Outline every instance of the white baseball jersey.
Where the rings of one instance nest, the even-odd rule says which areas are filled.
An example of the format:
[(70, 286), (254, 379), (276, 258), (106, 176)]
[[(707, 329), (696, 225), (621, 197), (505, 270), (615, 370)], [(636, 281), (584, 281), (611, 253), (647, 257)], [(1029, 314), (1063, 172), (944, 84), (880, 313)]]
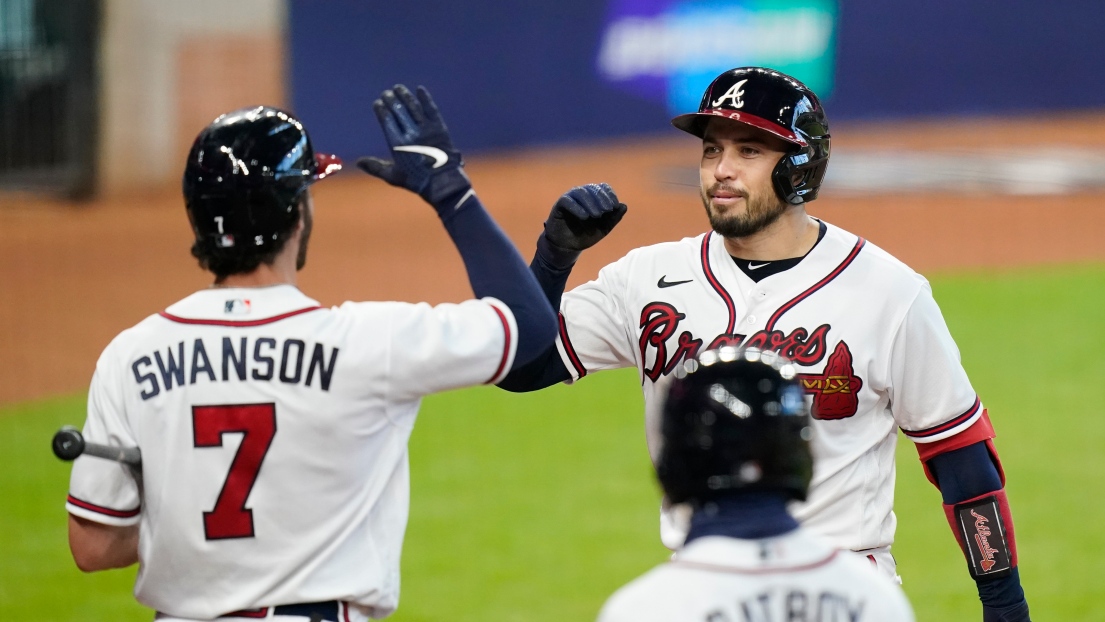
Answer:
[[(597, 370), (636, 366), (640, 372), (646, 411), (646, 430), (651, 457), (658, 458), (658, 429), (665, 383), (676, 364), (706, 348), (741, 344), (775, 351), (796, 362), (815, 419), (812, 446), (815, 468), (808, 500), (790, 509), (807, 528), (828, 538), (836, 546), (853, 550), (874, 549), (892, 544), (896, 522), (892, 512), (897, 428), (919, 444), (941, 440), (969, 428), (984, 412), (963, 368), (957, 350), (925, 279), (875, 245), (830, 224), (824, 236), (797, 266), (755, 282), (739, 269), (716, 233), (636, 249), (601, 270), (597, 278), (563, 295), (558, 349), (574, 380)], [(668, 548), (678, 548), (687, 528), (679, 513), (666, 510), (661, 524), (676, 526), (661, 535)]]
[(780, 621), (827, 622), (913, 622), (914, 614), (901, 588), (879, 573), (863, 558), (833, 548), (826, 542), (801, 528), (781, 536), (759, 540), (747, 540), (717, 536), (698, 538), (676, 553), (670, 561), (654, 569), (617, 591), (606, 603), (599, 616), (599, 622), (757, 622)]
[(326, 309), (291, 285), (262, 288), (208, 289), (194, 294), (120, 334), (101, 354), (91, 385), (84, 434), (87, 441), (140, 448), (143, 458), (141, 486), (118, 463), (82, 455), (73, 465), (67, 509), (71, 514), (109, 525), (139, 525), (139, 569), (134, 594), (141, 603), (170, 616), (207, 619), (234, 611), (286, 604), (335, 600), (349, 602), (348, 619), (385, 616), (396, 608), (399, 590), (399, 560), (409, 507), (408, 439), (423, 395), (502, 379), (512, 364), (517, 340), (514, 316), (506, 305), (492, 298), (436, 306), (390, 302), (349, 303)]

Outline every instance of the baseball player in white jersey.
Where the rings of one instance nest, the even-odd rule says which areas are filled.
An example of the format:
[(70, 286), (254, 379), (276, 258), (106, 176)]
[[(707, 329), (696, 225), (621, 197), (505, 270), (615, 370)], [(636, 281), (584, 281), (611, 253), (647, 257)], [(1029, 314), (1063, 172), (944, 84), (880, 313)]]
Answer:
[(305, 261), (313, 208), (307, 186), (341, 167), (335, 157), (316, 154), (301, 123), (289, 113), (266, 106), (240, 110), (221, 116), (197, 136), (183, 175), (187, 210), (196, 238), (192, 253), (215, 278), (214, 286), (187, 297), (120, 334), (102, 353), (91, 384), (84, 435), (90, 443), (139, 448), (143, 460), (136, 474), (116, 462), (81, 455), (73, 465), (68, 502), (71, 550), (79, 568), (89, 571), (140, 563), (134, 594), (162, 620), (271, 619), (354, 621), (387, 616), (398, 606), (399, 560), (408, 513), (409, 479), (407, 444), (422, 396), (438, 391), (499, 380), (515, 365), (552, 346), (556, 317), (519, 254), (476, 199), (443, 123), (427, 91), (386, 90), (373, 105), (395, 160), (363, 159), (357, 164), (369, 173), (416, 192), (434, 206), (464, 259), (477, 299), (457, 304), (353, 303), (327, 309), (296, 288), (296, 274)]
[(901, 588), (861, 558), (843, 553), (795, 522), (785, 509), (788, 499), (805, 499), (813, 467), (809, 438), (814, 433), (797, 366), (770, 351), (724, 346), (678, 363), (666, 388), (658, 427), (662, 440), (656, 462), (658, 477), (667, 497), (693, 509), (689, 535), (670, 560), (624, 587), (608, 600), (599, 617), (600, 622), (728, 622), (782, 620), (802, 621), (909, 622), (915, 618)]
[[(514, 371), (498, 386), (515, 391), (533, 390), (561, 381), (575, 381), (597, 370), (634, 366), (641, 372), (650, 453), (656, 460), (660, 397), (671, 371), (701, 350), (726, 345), (753, 346), (781, 354), (795, 363), (815, 420), (815, 468), (808, 499), (792, 509), (805, 526), (838, 546), (861, 554), (891, 578), (898, 575), (890, 549), (895, 533), (893, 502), (897, 429), (915, 442), (929, 478), (941, 489), (946, 513), (978, 587), (987, 620), (1028, 621), (1028, 608), (1020, 585), (1012, 523), (991, 423), (961, 364), (959, 354), (925, 279), (875, 245), (806, 213), (804, 204), (816, 198), (829, 160), (829, 125), (817, 96), (795, 79), (765, 68), (747, 67), (724, 72), (707, 88), (697, 112), (674, 118), (673, 125), (702, 139), (701, 196), (713, 230), (695, 238), (639, 248), (601, 270), (596, 279), (560, 296), (577, 255), (607, 234), (626, 211), (607, 185), (574, 188), (553, 207), (531, 266), (551, 302), (561, 310), (557, 347)], [(665, 545), (676, 549), (686, 536), (688, 508), (664, 503), (660, 533)]]

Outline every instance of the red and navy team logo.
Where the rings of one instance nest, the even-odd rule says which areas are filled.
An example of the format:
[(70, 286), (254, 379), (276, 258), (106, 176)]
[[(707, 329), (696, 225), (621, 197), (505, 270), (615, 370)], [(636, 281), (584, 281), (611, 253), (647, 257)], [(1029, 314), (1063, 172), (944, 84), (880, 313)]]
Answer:
[[(668, 302), (653, 302), (643, 308), (640, 321), (641, 335), (639, 343), (644, 375), (654, 382), (664, 375), (669, 374), (681, 361), (696, 357), (704, 342), (685, 330), (679, 333), (679, 324), (687, 317)], [(862, 379), (855, 375), (852, 354), (846, 341), (838, 342), (821, 373), (799, 373), (799, 379), (806, 393), (813, 397), (812, 414), (815, 419), (832, 420), (852, 417), (858, 412), (858, 394), (863, 385)], [(787, 334), (777, 330), (762, 330), (747, 336), (731, 333), (719, 335), (710, 342), (708, 350), (724, 346), (747, 346), (775, 352), (800, 366), (811, 367), (825, 359), (827, 351), (827, 340), (831, 325), (823, 324), (811, 331), (799, 326)], [(669, 348), (668, 340), (678, 334), (674, 348)]]
[(858, 393), (864, 382), (854, 374), (851, 351), (845, 341), (839, 341), (822, 374), (799, 374), (800, 381), (807, 393), (813, 395), (812, 414), (814, 418), (826, 420), (847, 418), (856, 415), (858, 408)]

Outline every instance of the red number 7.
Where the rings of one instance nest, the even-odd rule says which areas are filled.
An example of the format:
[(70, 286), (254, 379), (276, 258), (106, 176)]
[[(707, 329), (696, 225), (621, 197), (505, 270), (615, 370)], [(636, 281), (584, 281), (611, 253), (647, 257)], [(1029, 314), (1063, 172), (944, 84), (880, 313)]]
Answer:
[(266, 404), (194, 406), (192, 412), (195, 447), (219, 447), (223, 445), (223, 435), (229, 433), (243, 433), (243, 437), (212, 511), (203, 513), (206, 540), (255, 537), (252, 510), (245, 508), (245, 504), (259, 473), (263, 461), (276, 432), (275, 403)]

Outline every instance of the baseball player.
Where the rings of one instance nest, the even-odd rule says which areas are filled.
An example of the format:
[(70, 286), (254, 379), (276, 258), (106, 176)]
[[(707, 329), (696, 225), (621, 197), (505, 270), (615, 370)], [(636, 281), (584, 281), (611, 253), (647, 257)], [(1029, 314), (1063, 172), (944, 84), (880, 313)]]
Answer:
[[(499, 386), (516, 391), (537, 389), (561, 381), (576, 381), (597, 370), (634, 366), (639, 370), (646, 406), (646, 430), (651, 456), (658, 459), (659, 395), (673, 370), (700, 351), (727, 345), (752, 346), (775, 352), (794, 362), (811, 407), (816, 433), (812, 448), (816, 461), (808, 498), (793, 511), (808, 529), (868, 559), (890, 577), (898, 576), (891, 552), (896, 522), (892, 509), (897, 429), (915, 442), (929, 479), (941, 490), (949, 523), (966, 556), (987, 620), (1028, 620), (1028, 609), (1019, 579), (1014, 532), (991, 423), (960, 362), (959, 353), (925, 279), (869, 241), (808, 215), (804, 205), (816, 198), (831, 154), (827, 116), (815, 94), (795, 79), (767, 68), (743, 67), (721, 73), (705, 90), (698, 111), (673, 118), (672, 125), (701, 139), (700, 190), (712, 231), (695, 237), (636, 249), (601, 270), (596, 279), (560, 296), (578, 254), (605, 236), (626, 211), (607, 185), (574, 188), (557, 202), (546, 222), (531, 267), (561, 318), (556, 347), (511, 373)], [(677, 549), (686, 534), (688, 511), (684, 505), (664, 503), (660, 533), (665, 545)]]
[(681, 362), (673, 371), (674, 380), (667, 386), (660, 424), (661, 447), (657, 467), (658, 479), (668, 499), (693, 507), (689, 534), (671, 560), (627, 585), (610, 598), (599, 616), (600, 622), (732, 622), (758, 620), (848, 620), (854, 622), (912, 622), (914, 615), (900, 587), (859, 557), (844, 554), (797, 524), (785, 506), (790, 499), (805, 500), (814, 465), (809, 442), (812, 422), (795, 365), (769, 351), (724, 346)]
[(188, 157), (182, 189), (195, 237), (192, 252), (215, 282), (119, 334), (102, 353), (91, 383), (84, 437), (96, 443), (141, 449), (141, 484), (121, 464), (81, 455), (73, 465), (68, 501), (71, 552), (82, 571), (140, 564), (134, 594), (162, 620), (264, 619), (354, 621), (385, 617), (396, 608), (399, 594), (399, 559), (408, 512), (409, 486), (407, 443), (423, 395), (496, 380), (552, 345), (556, 316), (520, 256), (478, 201), (430, 94), (397, 86), (372, 104), (391, 149), (393, 160), (363, 159), (357, 164), (368, 173), (419, 194), (434, 207), (464, 260), (477, 300), (435, 306), (394, 302), (359, 302), (326, 309), (296, 288), (296, 273), (304, 264), (314, 209), (308, 187), (341, 167), (336, 158), (316, 153), (302, 124), (289, 113), (269, 107), (247, 108), (221, 116), (199, 134)]

